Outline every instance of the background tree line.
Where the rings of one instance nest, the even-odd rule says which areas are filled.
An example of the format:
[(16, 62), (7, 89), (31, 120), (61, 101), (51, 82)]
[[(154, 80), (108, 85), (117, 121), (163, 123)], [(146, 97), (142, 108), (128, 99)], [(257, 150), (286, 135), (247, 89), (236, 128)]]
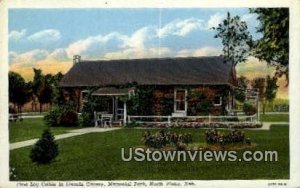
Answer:
[(26, 82), (24, 78), (19, 74), (15, 72), (9, 71), (9, 102), (13, 105), (12, 107), (15, 112), (22, 113), (22, 108), (27, 102), (32, 102), (32, 110), (36, 109), (39, 103), (39, 111), (42, 112), (44, 104), (50, 104), (57, 103), (60, 99), (61, 96), (60, 93), (61, 92), (58, 87), (59, 82), (63, 78), (63, 74), (60, 72), (54, 75), (48, 74), (42, 74), (42, 70), (33, 68), (34, 73), (34, 77), (32, 81)]

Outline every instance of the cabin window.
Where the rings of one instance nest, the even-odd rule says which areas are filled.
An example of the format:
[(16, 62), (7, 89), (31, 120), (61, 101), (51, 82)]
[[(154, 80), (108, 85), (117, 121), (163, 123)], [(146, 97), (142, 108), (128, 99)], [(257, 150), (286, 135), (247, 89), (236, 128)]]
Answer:
[(185, 110), (186, 102), (186, 90), (176, 90), (175, 98), (176, 106), (176, 111), (185, 111), (186, 109)]
[(214, 106), (221, 106), (222, 104), (222, 97), (220, 96), (215, 96), (214, 99)]

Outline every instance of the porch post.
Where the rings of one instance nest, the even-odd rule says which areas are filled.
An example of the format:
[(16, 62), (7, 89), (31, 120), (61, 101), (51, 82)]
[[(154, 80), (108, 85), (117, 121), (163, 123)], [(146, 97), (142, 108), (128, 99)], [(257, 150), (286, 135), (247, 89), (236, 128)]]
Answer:
[(115, 104), (114, 102), (115, 107), (114, 108), (114, 113), (113, 111), (114, 115), (114, 120), (118, 120), (118, 98), (116, 95), (115, 100)]
[(112, 106), (113, 118), (115, 121), (115, 98), (116, 97), (112, 96)]
[(126, 100), (124, 103), (124, 108), (123, 121), (123, 125), (126, 125), (127, 121), (127, 109)]

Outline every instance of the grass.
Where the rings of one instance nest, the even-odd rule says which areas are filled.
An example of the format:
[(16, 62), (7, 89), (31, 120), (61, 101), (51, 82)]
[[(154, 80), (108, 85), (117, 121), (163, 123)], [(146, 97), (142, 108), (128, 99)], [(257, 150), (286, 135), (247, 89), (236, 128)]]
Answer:
[[(23, 121), (11, 122), (9, 124), (9, 139), (10, 143), (18, 142), (36, 138), (39, 138), (44, 130), (48, 128), (48, 127), (43, 120), (43, 118), (31, 118), (29, 119), (24, 119)], [(59, 134), (67, 133), (69, 130), (76, 129), (76, 127), (51, 127), (50, 129), (52, 133), (56, 135)]]
[[(10, 166), (16, 168), (17, 180), (180, 180), (184, 179), (191, 180), (215, 180), (238, 179), (289, 179), (289, 130), (288, 126), (271, 126), (271, 130), (245, 130), (246, 136), (251, 138), (252, 142), (256, 143), (258, 147), (249, 149), (258, 151), (274, 150), (278, 152), (278, 162), (257, 162), (253, 161), (249, 162), (232, 162), (228, 161), (224, 162), (219, 162), (215, 161), (211, 162), (198, 161), (194, 162), (189, 161), (185, 162), (167, 162), (163, 161), (157, 162), (152, 161), (148, 162), (144, 161), (140, 162), (135, 161), (125, 162), (121, 160), (121, 148), (137, 147), (143, 145), (141, 141), (142, 136), (145, 130), (137, 129), (124, 129), (108, 132), (87, 134), (57, 141), (59, 145), (60, 154), (50, 165), (37, 165), (32, 163), (29, 158), (31, 147), (22, 148), (10, 151)], [(204, 142), (204, 129), (176, 129), (171, 132), (192, 133), (194, 142)], [(242, 149), (237, 154), (241, 155)], [(150, 131), (155, 133), (155, 130)]]
[(264, 122), (289, 122), (289, 114), (260, 114), (260, 120)]

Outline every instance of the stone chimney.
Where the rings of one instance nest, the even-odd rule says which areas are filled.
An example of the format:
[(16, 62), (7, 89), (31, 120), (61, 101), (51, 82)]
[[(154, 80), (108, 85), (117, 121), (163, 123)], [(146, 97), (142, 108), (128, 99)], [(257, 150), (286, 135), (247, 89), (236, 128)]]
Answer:
[(74, 55), (73, 58), (73, 64), (79, 63), (81, 60), (81, 56), (79, 55)]

